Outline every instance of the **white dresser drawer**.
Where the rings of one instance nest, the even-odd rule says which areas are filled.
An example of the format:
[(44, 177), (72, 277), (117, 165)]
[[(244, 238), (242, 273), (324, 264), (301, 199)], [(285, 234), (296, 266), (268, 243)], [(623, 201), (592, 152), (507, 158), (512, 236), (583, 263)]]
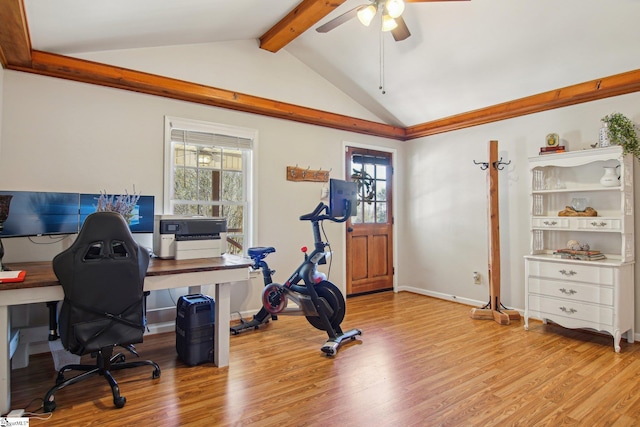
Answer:
[(532, 221), (532, 227), (537, 228), (547, 228), (551, 229), (560, 228), (569, 228), (570, 221), (569, 218), (565, 217), (560, 218), (556, 217), (533, 217), (531, 221)]
[(587, 230), (596, 230), (617, 231), (622, 229), (622, 221), (618, 219), (606, 219), (593, 217), (591, 218), (581, 218), (576, 221), (578, 229)]
[(606, 285), (613, 285), (614, 281), (614, 268), (604, 268), (600, 266), (590, 265), (585, 265), (573, 263), (551, 262), (537, 261), (533, 260), (528, 263), (529, 271), (529, 276), (542, 277), (560, 280), (576, 281), (590, 283)]
[(609, 306), (613, 306), (614, 292), (612, 287), (606, 286), (593, 285), (564, 281), (560, 281), (530, 277), (528, 280), (528, 292), (542, 296), (547, 296), (565, 299), (569, 301), (574, 301), (589, 302)]
[(528, 295), (528, 302), (529, 309), (534, 312), (538, 312), (542, 318), (546, 318), (545, 314), (557, 318), (564, 318), (574, 320), (578, 320), (584, 322), (582, 327), (590, 327), (590, 325), (600, 325), (613, 326), (613, 308), (567, 300), (557, 299), (533, 295)]

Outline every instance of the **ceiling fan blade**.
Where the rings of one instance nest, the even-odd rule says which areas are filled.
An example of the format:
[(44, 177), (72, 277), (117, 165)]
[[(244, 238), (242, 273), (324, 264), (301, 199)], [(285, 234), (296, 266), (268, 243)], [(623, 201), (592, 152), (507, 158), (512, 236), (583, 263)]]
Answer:
[(357, 16), (358, 11), (362, 8), (369, 6), (367, 5), (361, 5), (351, 10), (316, 28), (316, 32), (325, 33), (350, 20)]
[(395, 41), (400, 41), (404, 40), (410, 36), (411, 34), (402, 16), (398, 16), (400, 17), (395, 18), (396, 24), (397, 22), (397, 27), (391, 31)]

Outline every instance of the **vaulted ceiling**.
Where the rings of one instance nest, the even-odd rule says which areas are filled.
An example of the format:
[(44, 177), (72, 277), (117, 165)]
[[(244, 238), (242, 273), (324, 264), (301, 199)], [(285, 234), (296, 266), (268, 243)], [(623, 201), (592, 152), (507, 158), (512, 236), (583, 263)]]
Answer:
[[(316, 32), (315, 28), (370, 0), (110, 0), (102, 3), (82, 0), (0, 0), (0, 60), (5, 68), (70, 79), (353, 131), (404, 140), (544, 110), (640, 90), (640, 27), (636, 22), (640, 12), (640, 0), (565, 0), (407, 0), (403, 16), (412, 36), (396, 43), (389, 33), (381, 33), (378, 22), (366, 28), (354, 18), (325, 34)], [(87, 52), (256, 39), (256, 47), (275, 53), (285, 50), (371, 112), (378, 120), (366, 120), (233, 91), (232, 87), (218, 88), (77, 59), (74, 55)]]

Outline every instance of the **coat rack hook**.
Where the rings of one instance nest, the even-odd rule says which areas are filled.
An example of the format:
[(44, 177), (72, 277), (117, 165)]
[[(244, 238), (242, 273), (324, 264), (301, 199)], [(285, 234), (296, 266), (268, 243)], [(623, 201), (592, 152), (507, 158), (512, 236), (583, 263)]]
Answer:
[(473, 159), (474, 164), (478, 165), (482, 165), (480, 167), (481, 170), (485, 170), (489, 167), (489, 163), (487, 162), (477, 162), (474, 160)]
[(497, 170), (503, 170), (505, 166), (511, 164), (511, 161), (507, 162), (503, 162), (502, 159), (502, 157), (500, 157), (500, 159), (496, 162), (493, 163), (493, 167)]

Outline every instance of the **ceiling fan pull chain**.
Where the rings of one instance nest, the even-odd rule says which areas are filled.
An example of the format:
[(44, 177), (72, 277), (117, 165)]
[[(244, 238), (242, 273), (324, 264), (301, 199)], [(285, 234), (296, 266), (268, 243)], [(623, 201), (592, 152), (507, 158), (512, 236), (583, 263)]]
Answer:
[(379, 89), (380, 89), (383, 96), (386, 92), (384, 86), (384, 44), (383, 33), (381, 30), (380, 35), (380, 80)]

